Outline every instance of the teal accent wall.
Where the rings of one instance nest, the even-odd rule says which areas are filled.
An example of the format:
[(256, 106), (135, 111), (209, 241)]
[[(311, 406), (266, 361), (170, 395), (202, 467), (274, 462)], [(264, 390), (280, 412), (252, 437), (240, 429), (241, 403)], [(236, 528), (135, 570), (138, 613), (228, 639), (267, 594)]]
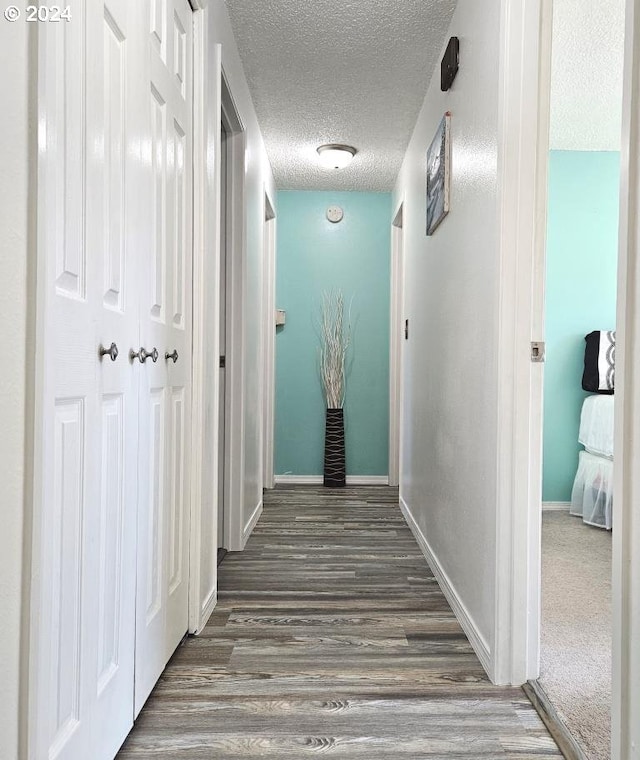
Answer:
[[(276, 299), (278, 308), (286, 309), (286, 325), (276, 331), (276, 357), (275, 474), (322, 475), (323, 469), (325, 408), (318, 368), (319, 339), (316, 325), (322, 291), (341, 287), (347, 302), (352, 298), (352, 342), (348, 359), (345, 411), (346, 473), (353, 475), (386, 475), (388, 470), (389, 404), (389, 336), (391, 195), (386, 193), (283, 191), (278, 194)], [(333, 225), (326, 218), (326, 208), (334, 203), (344, 208), (344, 219)]]
[(618, 225), (619, 177), (619, 152), (552, 151), (550, 155), (546, 290), (546, 326), (547, 358), (545, 370), (544, 411), (543, 501), (569, 501), (581, 446), (577, 443), (581, 406), (586, 394), (581, 388), (584, 354), (584, 335), (595, 329), (615, 329)]

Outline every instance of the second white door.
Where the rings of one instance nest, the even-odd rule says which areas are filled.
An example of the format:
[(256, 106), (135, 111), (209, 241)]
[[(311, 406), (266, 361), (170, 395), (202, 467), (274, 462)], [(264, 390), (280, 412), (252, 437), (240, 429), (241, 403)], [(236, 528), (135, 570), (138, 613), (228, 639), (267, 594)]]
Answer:
[(150, 131), (147, 161), (146, 210), (148, 231), (146, 277), (139, 282), (141, 299), (140, 348), (152, 353), (141, 376), (139, 426), (138, 590), (137, 598), (135, 708), (137, 714), (188, 627), (188, 567), (189, 463), (191, 386), (192, 171), (192, 13), (187, 0), (151, 0), (148, 69), (145, 75)]

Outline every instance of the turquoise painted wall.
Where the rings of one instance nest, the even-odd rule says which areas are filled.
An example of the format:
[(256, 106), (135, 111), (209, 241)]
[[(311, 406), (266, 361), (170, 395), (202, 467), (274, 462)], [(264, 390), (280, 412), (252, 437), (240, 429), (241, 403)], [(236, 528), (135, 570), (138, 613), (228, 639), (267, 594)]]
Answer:
[[(286, 325), (276, 332), (276, 389), (275, 474), (321, 475), (323, 471), (325, 406), (318, 371), (318, 336), (316, 326), (322, 290), (341, 288), (347, 301), (352, 298), (352, 341), (348, 362), (345, 410), (346, 472), (352, 475), (384, 475), (388, 474), (390, 250), (391, 196), (384, 193), (286, 191), (278, 193), (276, 299), (278, 308), (286, 309)], [(336, 203), (344, 209), (344, 219), (337, 225), (326, 220), (326, 208)]]
[(580, 448), (577, 441), (581, 406), (586, 394), (581, 388), (584, 353), (584, 335), (595, 329), (615, 329), (618, 225), (619, 152), (552, 151), (550, 155), (546, 290), (546, 332), (547, 352), (544, 393), (544, 424), (543, 499), (547, 501), (569, 501)]

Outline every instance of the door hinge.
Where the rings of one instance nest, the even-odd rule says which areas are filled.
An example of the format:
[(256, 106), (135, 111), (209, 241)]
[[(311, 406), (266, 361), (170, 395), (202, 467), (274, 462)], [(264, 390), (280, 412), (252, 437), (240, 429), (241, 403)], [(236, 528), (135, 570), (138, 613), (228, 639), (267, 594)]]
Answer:
[(546, 349), (544, 341), (532, 341), (531, 344), (531, 361), (537, 363), (541, 363), (545, 362), (545, 349)]
[(226, 366), (226, 356), (220, 356), (219, 361), (219, 367), (221, 368), (225, 368)]

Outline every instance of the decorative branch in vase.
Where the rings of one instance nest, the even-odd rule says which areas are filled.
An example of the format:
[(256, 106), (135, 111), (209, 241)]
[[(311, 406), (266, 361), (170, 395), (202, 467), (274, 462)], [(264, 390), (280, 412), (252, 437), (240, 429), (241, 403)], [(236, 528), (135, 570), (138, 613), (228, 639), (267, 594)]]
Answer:
[(340, 290), (324, 291), (322, 297), (320, 332), (321, 341), (320, 354), (320, 372), (326, 404), (326, 420), (324, 474), (324, 485), (328, 487), (344, 487), (346, 483), (345, 443), (344, 434), (344, 404), (346, 389), (345, 362), (350, 342), (350, 309), (345, 322), (344, 296)]

